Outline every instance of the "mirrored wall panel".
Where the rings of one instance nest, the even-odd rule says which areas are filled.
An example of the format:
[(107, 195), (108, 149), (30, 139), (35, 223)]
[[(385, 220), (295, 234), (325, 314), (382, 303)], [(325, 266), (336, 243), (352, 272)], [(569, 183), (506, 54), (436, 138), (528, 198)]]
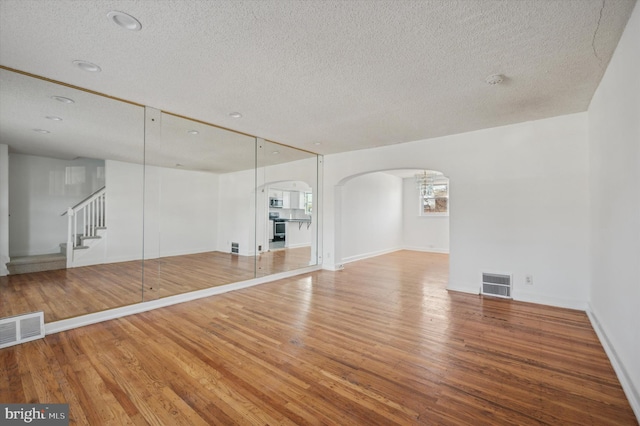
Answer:
[(45, 323), (140, 302), (142, 298), (142, 249), (144, 129), (144, 108), (134, 105), (6, 70), (0, 68), (0, 317), (35, 311), (44, 311)]
[(255, 254), (253, 250), (255, 238), (255, 184), (256, 138), (147, 108), (145, 183), (145, 260), (144, 301), (255, 278)]
[(258, 141), (257, 191), (256, 204), (257, 208), (256, 227), (257, 273), (261, 276), (293, 270), (317, 264), (317, 233), (318, 155), (263, 140)]
[(168, 113), (0, 68), (0, 318), (42, 310), (47, 323), (87, 314), (316, 265), (318, 249), (318, 160), (317, 155)]

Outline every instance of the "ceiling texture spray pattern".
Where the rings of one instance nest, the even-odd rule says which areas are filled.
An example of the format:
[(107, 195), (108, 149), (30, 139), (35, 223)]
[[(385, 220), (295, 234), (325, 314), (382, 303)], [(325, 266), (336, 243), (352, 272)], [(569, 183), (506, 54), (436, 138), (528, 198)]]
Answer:
[[(633, 8), (634, 0), (566, 0), (296, 1), (96, 0), (92, 1), (0, 0), (0, 64), (9, 67), (323, 154), (394, 144), (582, 111), (586, 110)], [(115, 9), (132, 15), (142, 23), (141, 31), (128, 31), (109, 21), (107, 14)], [(83, 60), (99, 65), (103, 71), (93, 74), (72, 66), (73, 60)], [(484, 79), (493, 74), (505, 75), (502, 84), (490, 85)], [(243, 115), (239, 120), (228, 115), (235, 110)]]

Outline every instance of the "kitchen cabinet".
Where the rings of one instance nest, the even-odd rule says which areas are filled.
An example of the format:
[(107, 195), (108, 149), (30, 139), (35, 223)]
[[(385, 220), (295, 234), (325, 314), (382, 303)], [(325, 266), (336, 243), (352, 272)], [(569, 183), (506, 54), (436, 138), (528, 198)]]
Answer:
[(282, 208), (287, 209), (305, 209), (305, 193), (298, 191), (289, 191), (285, 190), (269, 189), (269, 199), (275, 199), (282, 200)]
[(301, 194), (297, 191), (291, 191), (290, 194), (290, 208), (294, 209), (298, 209), (299, 207), (299, 194)]
[(291, 192), (287, 191), (282, 191), (283, 208), (287, 209), (292, 208), (291, 205)]
[(269, 192), (269, 198), (283, 199), (283, 192), (282, 190), (270, 189)]
[(296, 191), (291, 191), (290, 194), (290, 208), (293, 209), (300, 209), (304, 210), (305, 206), (305, 201), (304, 192)]

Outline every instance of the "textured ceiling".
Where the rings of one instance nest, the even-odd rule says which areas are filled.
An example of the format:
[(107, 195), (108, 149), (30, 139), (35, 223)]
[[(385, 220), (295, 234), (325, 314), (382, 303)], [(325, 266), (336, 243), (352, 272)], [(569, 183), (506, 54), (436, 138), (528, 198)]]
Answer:
[[(301, 148), (325, 154), (405, 142), (586, 110), (636, 2), (631, 0), (574, 0), (288, 1), (224, 1), (168, 0), (148, 1), (0, 0), (0, 61), (2, 65)], [(141, 20), (142, 31), (124, 31), (106, 18), (111, 9), (126, 12)], [(101, 65), (101, 73), (87, 73), (72, 66), (77, 58)], [(490, 86), (484, 81), (488, 74), (502, 73), (507, 77), (502, 85)], [(243, 113), (241, 120), (228, 117), (233, 110)]]

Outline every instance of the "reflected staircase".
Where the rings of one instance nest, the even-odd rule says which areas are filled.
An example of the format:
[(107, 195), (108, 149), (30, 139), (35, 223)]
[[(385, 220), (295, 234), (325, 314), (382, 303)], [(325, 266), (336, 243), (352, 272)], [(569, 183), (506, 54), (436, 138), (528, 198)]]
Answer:
[(106, 188), (102, 187), (98, 190), (74, 206), (67, 209), (61, 216), (68, 216), (67, 227), (67, 242), (60, 244), (60, 252), (56, 253), (28, 256), (14, 257), (6, 264), (10, 275), (65, 269), (76, 266), (78, 253), (82, 251), (88, 251), (106, 236)]

